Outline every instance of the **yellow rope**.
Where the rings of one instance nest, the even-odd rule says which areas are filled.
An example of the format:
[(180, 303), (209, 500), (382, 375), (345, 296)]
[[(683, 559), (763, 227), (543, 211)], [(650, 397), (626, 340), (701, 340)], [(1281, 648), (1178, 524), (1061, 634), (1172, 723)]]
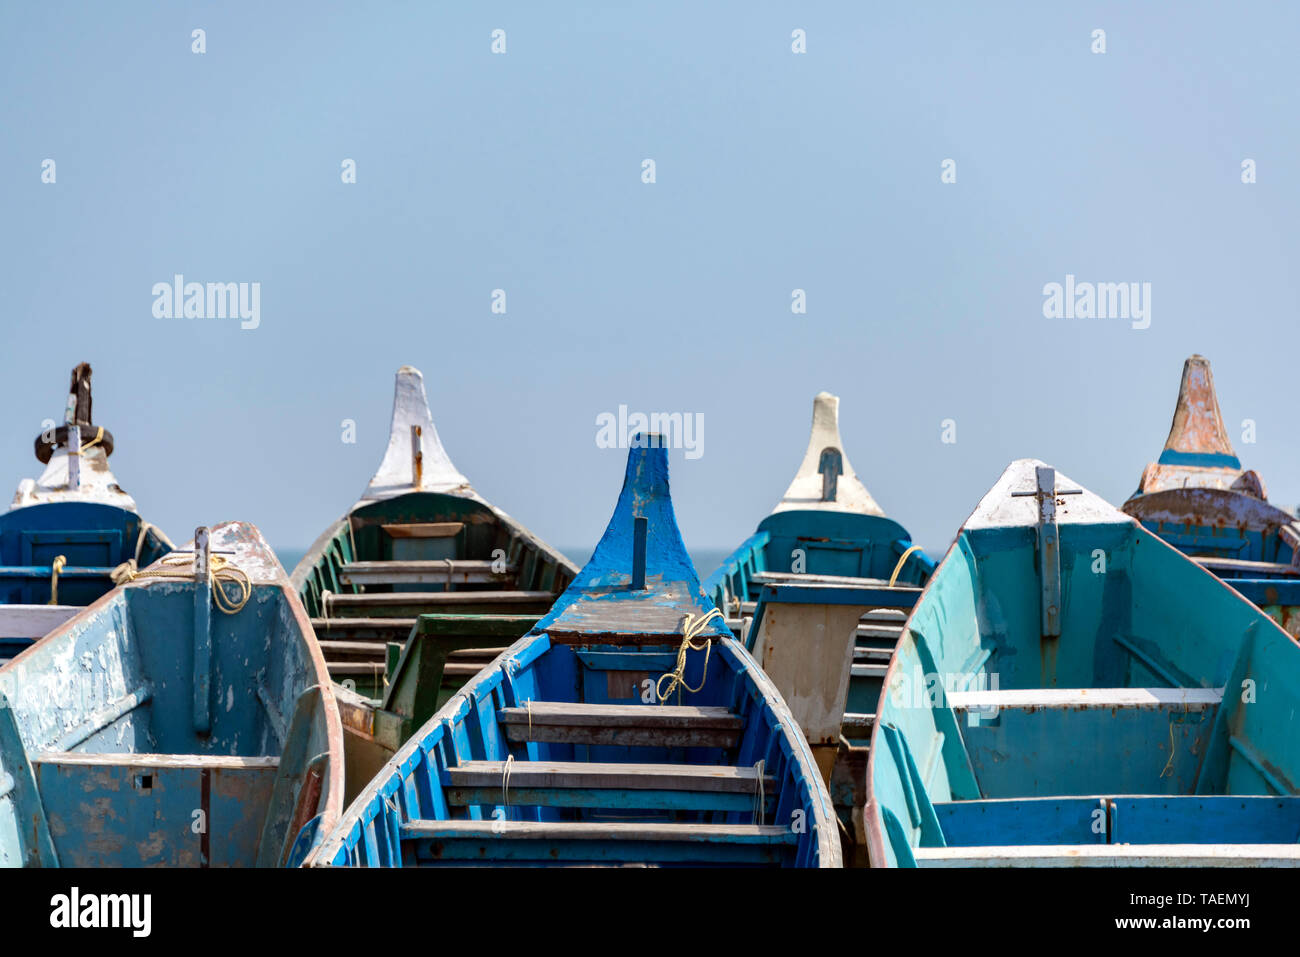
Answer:
[(57, 605), (58, 587), (58, 576), (66, 564), (66, 557), (63, 555), (57, 555), (53, 561), (52, 565), (51, 588), (51, 598), (48, 604), (53, 605)]
[(920, 550), (920, 545), (912, 545), (903, 552), (888, 582), (888, 587), (893, 587), (907, 560), (913, 553)]
[[(212, 592), (213, 602), (224, 614), (235, 614), (244, 608), (251, 596), (252, 588), (250, 579), (242, 569), (230, 564), (224, 556), (210, 556), (209, 561), (214, 586)], [(159, 562), (165, 568), (152, 568), (141, 571), (134, 568), (134, 562), (124, 563), (114, 570), (112, 577), (115, 584), (122, 585), (135, 580), (149, 578), (165, 578), (184, 579), (193, 577), (193, 561), (185, 556), (172, 555), (164, 558)], [(237, 589), (239, 598), (232, 598), (225, 588), (232, 583)]]
[(508, 755), (503, 768), (503, 780), (502, 784), (503, 802), (503, 806), (508, 808), (510, 806), (508, 790), (510, 774), (514, 758), (513, 754)]
[(88, 442), (82, 442), (79, 452), (70, 454), (78, 454), (100, 443), (104, 434), (104, 428), (100, 426), (95, 437)]
[[(659, 704), (663, 705), (676, 688), (680, 702), (682, 687), (693, 694), (703, 689), (707, 674), (707, 669), (712, 638), (704, 637), (702, 644), (695, 644), (694, 640), (702, 635), (708, 623), (715, 617), (723, 618), (722, 612), (715, 607), (695, 622), (695, 615), (687, 615), (684, 624), (684, 636), (678, 651), (675, 670), (662, 675), (656, 683), (655, 690)], [(686, 682), (684, 676), (687, 654), (690, 650), (706, 652), (700, 685), (692, 689)], [(669, 682), (666, 691), (660, 691), (664, 680)]]

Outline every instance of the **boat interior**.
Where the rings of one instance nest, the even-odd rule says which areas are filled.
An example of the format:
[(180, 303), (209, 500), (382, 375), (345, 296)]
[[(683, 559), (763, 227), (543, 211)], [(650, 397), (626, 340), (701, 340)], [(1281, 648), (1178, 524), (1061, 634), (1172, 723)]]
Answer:
[[(666, 454), (659, 448), (633, 449), (617, 509), (591, 560), (545, 619), (456, 694), (398, 753), (344, 816), (336, 837), (323, 842), (316, 863), (359, 866), (418, 866), (442, 864), (693, 865), (839, 865), (839, 841), (829, 803), (802, 736), (770, 682), (730, 634), (704, 594), (680, 538), (668, 495)], [(698, 635), (685, 655), (681, 686), (663, 678), (676, 670), (687, 627)]]
[[(232, 600), (240, 593), (234, 582), (146, 578), (119, 589), (82, 612), (0, 670), (0, 864), (55, 866), (265, 866), (289, 862), (294, 838), (330, 801), (332, 768), (329, 726), (335, 705), (319, 688), (322, 666), (304, 634), (304, 622), (279, 570), (279, 583), (253, 580), (246, 605), (230, 615), (211, 604), (210, 588), (223, 588)], [(336, 750), (341, 750), (341, 732), (333, 715)], [(335, 786), (334, 814), (341, 803), (341, 787)]]
[(1295, 676), (1300, 647), (1270, 619), (1163, 541), (1086, 491), (1071, 489), (1047, 496), (1065, 514), (1059, 523), (1018, 520), (1036, 501), (1012, 486), (1034, 486), (1034, 462), (1015, 463), (959, 536), (918, 602), (890, 672), (870, 748), (871, 800), (879, 841), (872, 849), (874, 862), (897, 865), (1300, 863), (1300, 745), (1289, 730), (1300, 687)]
[[(170, 541), (133, 511), (113, 505), (91, 502), (62, 501), (17, 508), (0, 515), (0, 665), (73, 613), (76, 606), (86, 606), (113, 588), (111, 574), (118, 565), (136, 559), (141, 568), (171, 551)], [(61, 616), (44, 606), (64, 609)]]
[(399, 663), (389, 658), (388, 643), (402, 647), (420, 615), (440, 615), (450, 657), (445, 666), (439, 705), (511, 641), (526, 633), (547, 610), (572, 579), (572, 567), (558, 554), (544, 547), (526, 531), (502, 519), (492, 507), (476, 499), (444, 493), (414, 492), (360, 506), (343, 519), (316, 551), (315, 565), (296, 574), (295, 583), (312, 619), (333, 679), (350, 679), (358, 693), (377, 700), (385, 695), (384, 675)]

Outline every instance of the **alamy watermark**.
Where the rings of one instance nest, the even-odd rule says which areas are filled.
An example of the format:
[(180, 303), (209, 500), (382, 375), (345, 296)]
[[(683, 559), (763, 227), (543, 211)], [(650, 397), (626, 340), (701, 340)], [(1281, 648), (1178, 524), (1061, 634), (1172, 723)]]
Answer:
[(616, 448), (621, 449), (647, 447), (682, 448), (687, 459), (698, 459), (703, 453), (704, 413), (675, 412), (629, 413), (627, 405), (619, 405), (617, 413), (601, 412), (596, 417), (596, 444), (600, 449)]
[(1043, 314), (1045, 318), (1111, 319), (1130, 320), (1133, 329), (1147, 329), (1151, 322), (1151, 282), (1076, 282), (1074, 274), (1067, 274), (1064, 284), (1053, 282), (1045, 284), (1042, 291), (1044, 297)]
[(216, 319), (239, 318), (241, 329), (257, 329), (260, 324), (260, 282), (241, 282), (213, 283), (186, 282), (182, 274), (175, 274), (171, 282), (156, 282), (151, 289), (154, 300), (152, 311), (156, 318)]

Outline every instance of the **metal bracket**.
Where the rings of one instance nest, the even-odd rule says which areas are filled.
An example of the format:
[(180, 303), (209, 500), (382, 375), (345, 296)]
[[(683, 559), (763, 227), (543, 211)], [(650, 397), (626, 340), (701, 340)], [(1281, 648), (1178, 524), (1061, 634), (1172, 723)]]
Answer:
[(827, 502), (835, 501), (837, 493), (837, 477), (843, 474), (843, 457), (840, 450), (832, 446), (828, 446), (821, 451), (818, 470), (823, 478), (822, 501)]
[(1036, 488), (1032, 491), (1011, 492), (1012, 497), (1035, 496), (1038, 502), (1038, 514), (1037, 523), (1039, 566), (1041, 586), (1042, 637), (1059, 637), (1061, 633), (1060, 618), (1061, 594), (1059, 536), (1056, 520), (1056, 495), (1082, 494), (1083, 489), (1056, 489), (1056, 472), (1051, 466), (1037, 466), (1036, 471)]

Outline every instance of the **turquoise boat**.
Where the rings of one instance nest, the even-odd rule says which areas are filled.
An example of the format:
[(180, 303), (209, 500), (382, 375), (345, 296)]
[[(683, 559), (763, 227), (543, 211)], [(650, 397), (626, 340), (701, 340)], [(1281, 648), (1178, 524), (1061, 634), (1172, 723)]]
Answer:
[(450, 460), (434, 425), (420, 371), (405, 365), (397, 371), (389, 439), (382, 462), (357, 504), (324, 531), (293, 571), (290, 582), (308, 612), (325, 657), (342, 714), (347, 752), (347, 801), (353, 799), (401, 745), (459, 689), (510, 644), (529, 632), (574, 578), (578, 569), (564, 556), (478, 494)]
[(276, 558), (253, 525), (229, 523), (198, 531), (194, 543), (139, 571), (0, 668), (0, 865), (53, 867), (236, 866), (297, 865), (319, 835), (332, 830), (343, 805), (342, 731), (324, 663), (307, 618)]
[(832, 867), (841, 865), (839, 838), (827, 791), (805, 741), (778, 692), (726, 626), (703, 591), (681, 539), (669, 494), (666, 452), (653, 434), (633, 441), (622, 490), (611, 521), (588, 564), (541, 621), (466, 685), (400, 749), (344, 814), (338, 826), (307, 861), (315, 866), (547, 865), (772, 865)]
[(9, 510), (0, 515), (0, 665), (111, 589), (115, 570), (148, 565), (173, 548), (166, 536), (139, 516), (134, 500), (122, 489), (107, 462), (115, 447), (112, 434), (92, 421), (91, 367), (83, 362), (73, 369), (64, 424), (50, 427), (35, 440), (36, 457), (46, 467), (40, 478), (21, 481)]
[(1146, 467), (1137, 490), (1122, 507), (1124, 512), (1218, 576), (1270, 615), (1291, 634), (1300, 637), (1300, 522), (1293, 513), (1269, 503), (1265, 482), (1255, 471), (1244, 469), (1233, 448), (1220, 411), (1209, 361), (1195, 354), (1185, 362), (1172, 424), (1160, 458)]
[(936, 565), (900, 523), (888, 517), (859, 478), (846, 455), (838, 424), (839, 397), (823, 392), (815, 396), (810, 441), (794, 479), (776, 507), (704, 583), (705, 591), (727, 615), (730, 626), (781, 691), (810, 743), (848, 837), (847, 858), (865, 864), (864, 808), (867, 749), (886, 670), (907, 614)]
[(870, 863), (879, 866), (1267, 866), (1300, 864), (1300, 749), (1291, 720), (1300, 702), (1300, 646), (1279, 625), (1227, 585), (1129, 517), (1038, 460), (1013, 462), (972, 514), (915, 605), (890, 668), (870, 746), (867, 820)]

